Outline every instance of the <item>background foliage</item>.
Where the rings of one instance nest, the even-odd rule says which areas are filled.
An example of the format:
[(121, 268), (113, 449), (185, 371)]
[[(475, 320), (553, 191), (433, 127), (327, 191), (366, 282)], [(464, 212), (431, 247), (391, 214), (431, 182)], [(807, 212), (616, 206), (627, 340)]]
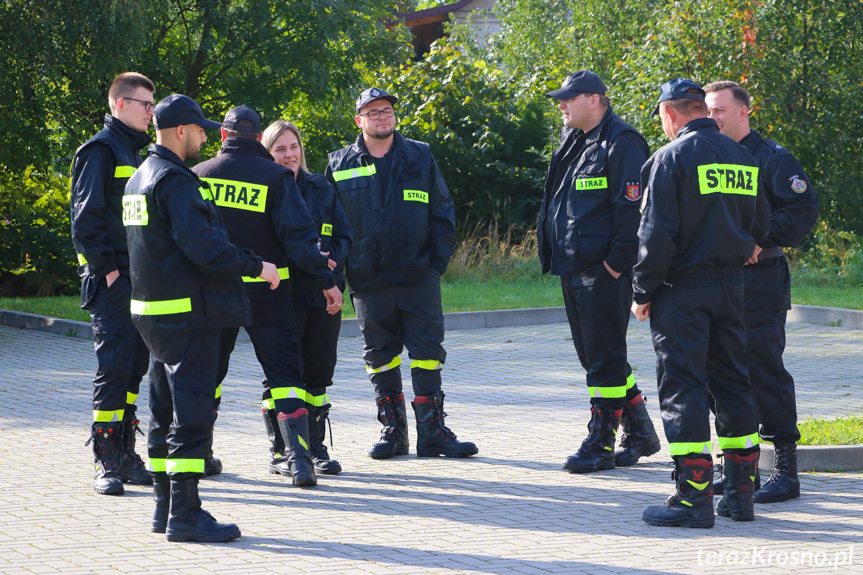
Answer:
[[(862, 0), (513, 0), (497, 3), (503, 33), (484, 44), (472, 38), (470, 25), (453, 28), (451, 38), (438, 41), (423, 61), (413, 63), (408, 32), (393, 15), (442, 3), (437, 0), (161, 0), (4, 0), (0, 5), (0, 65), (9, 72), (0, 76), (0, 109), (5, 121), (0, 143), (0, 287), (8, 292), (50, 292), (75, 282), (66, 206), (68, 164), (77, 146), (99, 130), (111, 79), (122, 70), (138, 70), (157, 82), (157, 99), (178, 91), (194, 96), (214, 118), (240, 102), (257, 108), (266, 123), (282, 116), (296, 121), (304, 132), (310, 168), (322, 172), (327, 153), (356, 138), (352, 104), (360, 88), (374, 83), (400, 96), (398, 116), (404, 135), (429, 142), (454, 196), (461, 230), (498, 237), (503, 229), (514, 244), (534, 225), (548, 158), (556, 143), (561, 120), (553, 103), (542, 96), (571, 71), (588, 67), (606, 79), (615, 111), (644, 134), (654, 150), (666, 143), (658, 122), (647, 118), (661, 83), (678, 75), (704, 83), (728, 78), (744, 85), (754, 95), (753, 126), (792, 150), (803, 164), (820, 196), (822, 209), (820, 225), (794, 257), (803, 264), (849, 278), (860, 267), (863, 226), (863, 164), (860, 160), (863, 143), (863, 57), (858, 23), (863, 21)], [(214, 153), (213, 142), (203, 155)]]

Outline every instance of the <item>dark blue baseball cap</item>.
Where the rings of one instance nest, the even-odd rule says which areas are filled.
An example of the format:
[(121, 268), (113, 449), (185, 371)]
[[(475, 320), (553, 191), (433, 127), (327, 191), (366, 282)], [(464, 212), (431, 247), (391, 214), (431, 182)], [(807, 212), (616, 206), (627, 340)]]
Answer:
[(229, 110), (225, 116), (222, 125), (227, 130), (256, 134), (261, 132), (261, 125), (260, 118), (256, 111), (250, 107), (245, 105), (240, 105)]
[(366, 105), (376, 100), (381, 99), (388, 101), (390, 104), (394, 105), (398, 102), (398, 97), (389, 94), (383, 90), (378, 88), (370, 88), (363, 91), (358, 98), (356, 102), (356, 114)]
[(167, 129), (182, 125), (195, 124), (206, 129), (216, 129), (222, 127), (220, 123), (206, 119), (200, 106), (196, 101), (186, 95), (178, 94), (171, 94), (156, 105), (153, 117), (154, 126), (156, 130)]
[(596, 74), (587, 70), (581, 70), (570, 74), (565, 78), (560, 89), (549, 92), (545, 94), (546, 97), (553, 98), (560, 100), (567, 100), (584, 93), (605, 95), (607, 90), (606, 86), (600, 77)]
[(656, 107), (649, 117), (651, 117), (659, 113), (659, 104), (664, 101), (680, 99), (690, 99), (705, 100), (705, 91), (694, 81), (682, 78), (677, 78), (665, 83), (661, 87), (661, 93)]

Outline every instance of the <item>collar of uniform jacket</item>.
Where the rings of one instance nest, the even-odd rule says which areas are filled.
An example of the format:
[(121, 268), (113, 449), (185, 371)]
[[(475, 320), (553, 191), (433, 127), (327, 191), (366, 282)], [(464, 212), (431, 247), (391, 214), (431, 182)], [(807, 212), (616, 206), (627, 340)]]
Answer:
[[(400, 155), (404, 155), (407, 160), (411, 162), (417, 162), (419, 157), (410, 147), (405, 145), (405, 138), (398, 131), (394, 131), (394, 143), (392, 148), (393, 156), (393, 165), (396, 165), (396, 161)], [(354, 146), (356, 153), (372, 157), (364, 142), (362, 133), (358, 135), (357, 140)]]
[(763, 140), (764, 139), (761, 135), (757, 130), (752, 129), (744, 138), (739, 141), (740, 144), (747, 148), (750, 152), (754, 153)]
[(234, 153), (260, 156), (271, 161), (275, 161), (272, 155), (266, 149), (261, 142), (254, 139), (243, 137), (228, 137), (221, 143), (220, 153), (228, 151)]
[(181, 167), (193, 177), (197, 180), (199, 178), (180, 157), (167, 147), (157, 144), (153, 144), (148, 149), (149, 156), (156, 156), (176, 164)]
[(106, 113), (104, 120), (104, 127), (116, 132), (124, 137), (129, 138), (137, 151), (147, 146), (152, 141), (149, 135), (145, 132), (139, 132), (134, 130), (112, 115)]
[(719, 131), (719, 127), (715, 120), (705, 117), (692, 120), (679, 130), (677, 134), (677, 138), (680, 138), (689, 133), (704, 129)]
[(599, 140), (604, 128), (607, 124), (611, 117), (613, 107), (609, 106), (599, 124), (589, 131), (586, 135), (585, 146), (595, 143)]

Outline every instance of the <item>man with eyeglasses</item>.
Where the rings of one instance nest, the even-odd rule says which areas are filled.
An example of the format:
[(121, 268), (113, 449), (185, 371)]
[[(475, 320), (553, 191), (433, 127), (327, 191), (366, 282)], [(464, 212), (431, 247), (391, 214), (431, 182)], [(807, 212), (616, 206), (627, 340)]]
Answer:
[(94, 380), (92, 441), (95, 457), (94, 489), (98, 494), (119, 495), (124, 493), (123, 482), (151, 486), (152, 480), (135, 448), (139, 421), (136, 416), (136, 402), (140, 383), (148, 367), (149, 352), (130, 318), (131, 289), (127, 240), (122, 218), (122, 199), (127, 181), (142, 162), (139, 152), (151, 141), (146, 133), (154, 110), (154, 84), (145, 76), (131, 71), (117, 76), (109, 89), (108, 100), (111, 114), (105, 116), (104, 129), (76, 150), (72, 164), (70, 210), (72, 238), (80, 266), (77, 271), (82, 278), (81, 307), (90, 311), (98, 367)]
[(384, 425), (380, 441), (372, 446), (368, 454), (377, 460), (408, 454), (407, 420), (400, 367), (403, 348), (407, 347), (411, 361), (411, 377), (416, 399), (412, 402), (417, 422), (417, 456), (422, 457), (468, 457), (479, 452), (475, 444), (461, 441), (444, 424), (441, 369), (446, 357), (440, 290), (440, 279), (452, 254), (455, 231), (454, 205), (428, 144), (408, 139), (397, 132), (394, 105), (399, 99), (376, 87), (364, 90), (357, 99), (355, 121), (361, 132), (355, 143), (330, 154), (326, 175), (333, 183), (353, 229), (354, 242), (346, 262), (346, 275), (363, 338), (365, 366), (375, 389), (379, 421)]

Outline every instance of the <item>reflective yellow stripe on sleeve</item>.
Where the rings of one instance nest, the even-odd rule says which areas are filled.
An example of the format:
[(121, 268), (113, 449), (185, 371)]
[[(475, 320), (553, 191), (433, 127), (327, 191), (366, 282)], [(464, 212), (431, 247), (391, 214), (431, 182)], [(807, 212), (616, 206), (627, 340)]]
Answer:
[(185, 298), (183, 299), (146, 302), (137, 300), (131, 300), (131, 313), (137, 315), (165, 315), (190, 312), (192, 311), (191, 298)]
[(374, 175), (376, 172), (376, 168), (374, 164), (367, 166), (361, 166), (344, 170), (337, 171), (332, 173), (332, 176), (335, 182), (361, 177)]
[[(288, 266), (283, 268), (279, 268), (277, 269), (280, 279), (284, 280), (285, 279), (289, 279), (290, 275)], [(244, 276), (242, 278), (243, 282), (264, 282), (265, 280), (259, 277), (255, 278)]]
[(83, 254), (77, 254), (77, 258), (79, 263), (79, 265), (84, 266), (82, 265), (87, 265), (88, 261), (87, 260), (84, 256)]
[(137, 168), (133, 166), (115, 166), (114, 178), (128, 178), (132, 176), (136, 172)]

